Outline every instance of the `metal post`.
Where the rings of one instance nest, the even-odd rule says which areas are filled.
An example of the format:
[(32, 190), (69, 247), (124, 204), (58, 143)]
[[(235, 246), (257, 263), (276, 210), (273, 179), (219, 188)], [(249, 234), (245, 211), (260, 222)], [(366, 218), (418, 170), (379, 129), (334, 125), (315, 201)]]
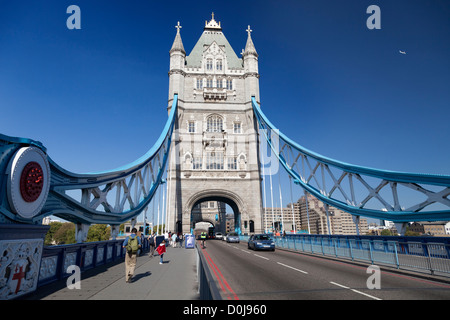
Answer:
[(372, 242), (370, 239), (369, 244), (369, 249), (371, 262), (372, 264), (374, 263), (373, 258), (372, 246)]
[(157, 235), (161, 235), (159, 234), (160, 226), (159, 228), (160, 218), (160, 211), (161, 195), (161, 189), (159, 189), (159, 188), (161, 185), (161, 184), (158, 186), (159, 191), (158, 202), (158, 206), (157, 223)]
[[(171, 186), (172, 188), (171, 181), (171, 173), (170, 175), (171, 169), (170, 171), (171, 156), (173, 155), (171, 146), (172, 142), (171, 142), (169, 146), (168, 155), (169, 163), (167, 166), (166, 176), (167, 184), (167, 189), (166, 193), (167, 195), (166, 202), (167, 220), (170, 225), (170, 219), (172, 218), (174, 221), (174, 232), (175, 232), (179, 231), (175, 229), (177, 229), (176, 221), (177, 219), (174, 211), (174, 217), (171, 217), (170, 212), (170, 206)], [(176, 206), (173, 207), (176, 208)]]
[(271, 205), (272, 219), (272, 227), (274, 223), (274, 219), (273, 204), (273, 197), (272, 180), (272, 170), (270, 167), (270, 173), (269, 177), (270, 183), (271, 199), (271, 203), (272, 207)]
[[(148, 206), (144, 209), (143, 226), (143, 233), (145, 238), (147, 236), (146, 231), (146, 225), (147, 221), (146, 216), (148, 208)], [(115, 238), (114, 239), (115, 241)]]
[(394, 242), (394, 247), (395, 257), (397, 268), (398, 270), (399, 268), (399, 261), (397, 248), (397, 244), (398, 243)]
[(350, 239), (347, 239), (349, 245), (351, 260), (354, 261), (354, 259), (352, 247)]
[[(263, 200), (264, 204), (264, 229), (265, 233), (268, 233), (267, 218), (266, 200), (266, 194), (265, 177), (265, 168), (264, 170), (265, 164), (265, 160), (262, 164), (263, 176), (263, 190), (264, 196)], [(263, 154), (262, 156), (264, 156)]]
[(321, 242), (322, 254), (325, 255), (323, 242), (323, 238), (321, 235)]
[(337, 240), (336, 242), (333, 238), (332, 241), (334, 242), (335, 256), (338, 257), (337, 250)]
[(296, 223), (294, 209), (293, 197), (292, 190), (292, 177), (289, 175), (288, 175), (290, 183), (290, 189), (291, 205), (291, 210), (293, 218), (294, 230), (294, 234), (296, 234), (297, 233), (296, 228)]
[(152, 229), (151, 233), (153, 236), (154, 231), (153, 230), (155, 219), (155, 204), (156, 200), (155, 197), (156, 199), (155, 195), (157, 194), (154, 194), (153, 198), (151, 200), (153, 204), (152, 205), (153, 209), (152, 207)]
[[(169, 178), (169, 173), (167, 170), (166, 175), (166, 181), (167, 181), (166, 185), (165, 196), (165, 200), (163, 200), (165, 208), (165, 228), (166, 232), (169, 231), (170, 231), (170, 220), (169, 201), (169, 197), (170, 191), (169, 186), (170, 180), (168, 180)], [(176, 230), (173, 230), (171, 231), (176, 233)]]
[(430, 252), (429, 248), (429, 244), (425, 243), (423, 244), (422, 244), (425, 248), (427, 252), (427, 259), (429, 267), (429, 268), (431, 275), (434, 275), (434, 271), (432, 265)]
[[(165, 189), (163, 186), (161, 190), (162, 194), (161, 213), (161, 225), (162, 223), (161, 230), (165, 232), (162, 232), (162, 234), (168, 233), (166, 220), (167, 216), (166, 213), (165, 200), (166, 192), (165, 194)], [(166, 182), (163, 178), (162, 180), (162, 184), (165, 184)], [(163, 227), (164, 225), (164, 229)]]
[(308, 198), (306, 190), (304, 191), (305, 199), (306, 208), (307, 216), (308, 232), (308, 234), (312, 234), (310, 232), (310, 220), (309, 215), (308, 202)]
[(284, 213), (282, 201), (281, 187), (280, 180), (280, 173), (278, 174), (279, 178), (279, 186), (280, 202), (281, 218), (282, 225), (281, 230), (284, 235), (285, 230), (284, 219)]
[(324, 204), (325, 209), (326, 211), (327, 221), (328, 231), (328, 235), (331, 235), (331, 229), (329, 215), (328, 204)]
[(352, 219), (355, 224), (356, 229), (356, 233), (358, 237), (360, 234), (359, 228), (360, 220), (360, 216), (356, 216), (352, 215)]

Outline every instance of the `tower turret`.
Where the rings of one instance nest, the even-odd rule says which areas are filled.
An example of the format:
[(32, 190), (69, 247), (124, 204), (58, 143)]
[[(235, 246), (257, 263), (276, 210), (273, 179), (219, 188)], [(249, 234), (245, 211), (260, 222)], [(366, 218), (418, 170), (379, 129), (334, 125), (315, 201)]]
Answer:
[(251, 33), (252, 31), (249, 25), (247, 29), (248, 36), (244, 52), (243, 51), (244, 69), (244, 74), (246, 94), (247, 94), (246, 99), (250, 100), (252, 96), (255, 96), (256, 100), (259, 101), (259, 84), (258, 61), (258, 55), (257, 53), (251, 37)]
[(180, 33), (181, 26), (179, 20), (175, 27), (177, 31), (171, 50), (169, 51), (170, 55), (169, 85), (169, 103), (168, 101), (169, 113), (171, 107), (174, 94), (177, 93), (179, 100), (183, 100), (184, 96), (184, 83), (185, 73), (184, 69), (186, 56)]

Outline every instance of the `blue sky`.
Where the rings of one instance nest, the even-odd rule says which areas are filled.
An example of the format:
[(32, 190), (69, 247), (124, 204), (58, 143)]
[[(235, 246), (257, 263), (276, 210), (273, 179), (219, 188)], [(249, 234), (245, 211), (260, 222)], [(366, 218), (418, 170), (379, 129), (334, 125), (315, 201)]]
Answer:
[[(247, 25), (251, 26), (253, 40), (259, 55), (261, 102), (264, 113), (286, 135), (304, 147), (331, 158), (358, 165), (388, 170), (427, 173), (450, 174), (450, 107), (450, 2), (446, 0), (403, 0), (231, 1), (108, 1), (82, 0), (10, 1), (0, 0), (0, 134), (30, 138), (43, 142), (51, 158), (68, 171), (79, 173), (109, 170), (134, 161), (148, 151), (157, 139), (167, 118), (169, 51), (175, 36), (177, 20), (182, 24), (181, 34), (185, 49), (189, 53), (202, 33), (204, 24), (214, 10), (216, 20), (220, 21), (225, 35), (238, 55), (245, 46)], [(381, 8), (381, 30), (370, 30), (366, 27), (367, 7), (374, 4)], [(73, 3), (81, 8), (81, 30), (68, 30), (66, 8)]]

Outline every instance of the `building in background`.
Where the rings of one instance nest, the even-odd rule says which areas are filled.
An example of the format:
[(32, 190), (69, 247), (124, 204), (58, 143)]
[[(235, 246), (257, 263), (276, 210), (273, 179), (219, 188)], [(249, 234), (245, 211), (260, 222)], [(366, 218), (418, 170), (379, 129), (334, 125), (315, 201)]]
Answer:
[[(329, 224), (328, 221), (324, 203), (320, 201), (308, 193), (308, 201), (302, 197), (292, 205), (290, 204), (285, 208), (274, 208), (268, 207), (264, 208), (264, 214), (263, 224), (268, 232), (290, 233), (296, 231), (297, 233), (304, 232), (314, 234), (358, 235), (358, 232), (352, 215), (339, 209), (329, 206), (328, 212)], [(367, 219), (361, 218), (358, 226), (360, 235), (368, 234), (369, 230)]]

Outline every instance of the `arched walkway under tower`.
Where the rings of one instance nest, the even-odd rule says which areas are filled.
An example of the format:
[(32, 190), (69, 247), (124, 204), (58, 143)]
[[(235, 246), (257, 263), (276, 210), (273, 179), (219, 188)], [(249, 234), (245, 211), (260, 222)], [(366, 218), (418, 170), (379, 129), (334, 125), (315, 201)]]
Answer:
[[(201, 203), (217, 202), (226, 204), (233, 210), (234, 222), (232, 230), (240, 234), (247, 234), (250, 232), (254, 232), (254, 224), (253, 220), (244, 219), (247, 215), (246, 209), (243, 200), (236, 194), (226, 190), (205, 190), (194, 195), (187, 201), (184, 210), (184, 222), (182, 225), (183, 232), (191, 232), (196, 222), (203, 221), (211, 222), (216, 227), (220, 217), (213, 217), (202, 214), (201, 212), (198, 217), (194, 212), (194, 208), (201, 207)], [(225, 220), (226, 211), (224, 207), (223, 215), (221, 222), (220, 229), (215, 230), (225, 233), (226, 229)], [(185, 219), (187, 214), (189, 216), (189, 220)]]

